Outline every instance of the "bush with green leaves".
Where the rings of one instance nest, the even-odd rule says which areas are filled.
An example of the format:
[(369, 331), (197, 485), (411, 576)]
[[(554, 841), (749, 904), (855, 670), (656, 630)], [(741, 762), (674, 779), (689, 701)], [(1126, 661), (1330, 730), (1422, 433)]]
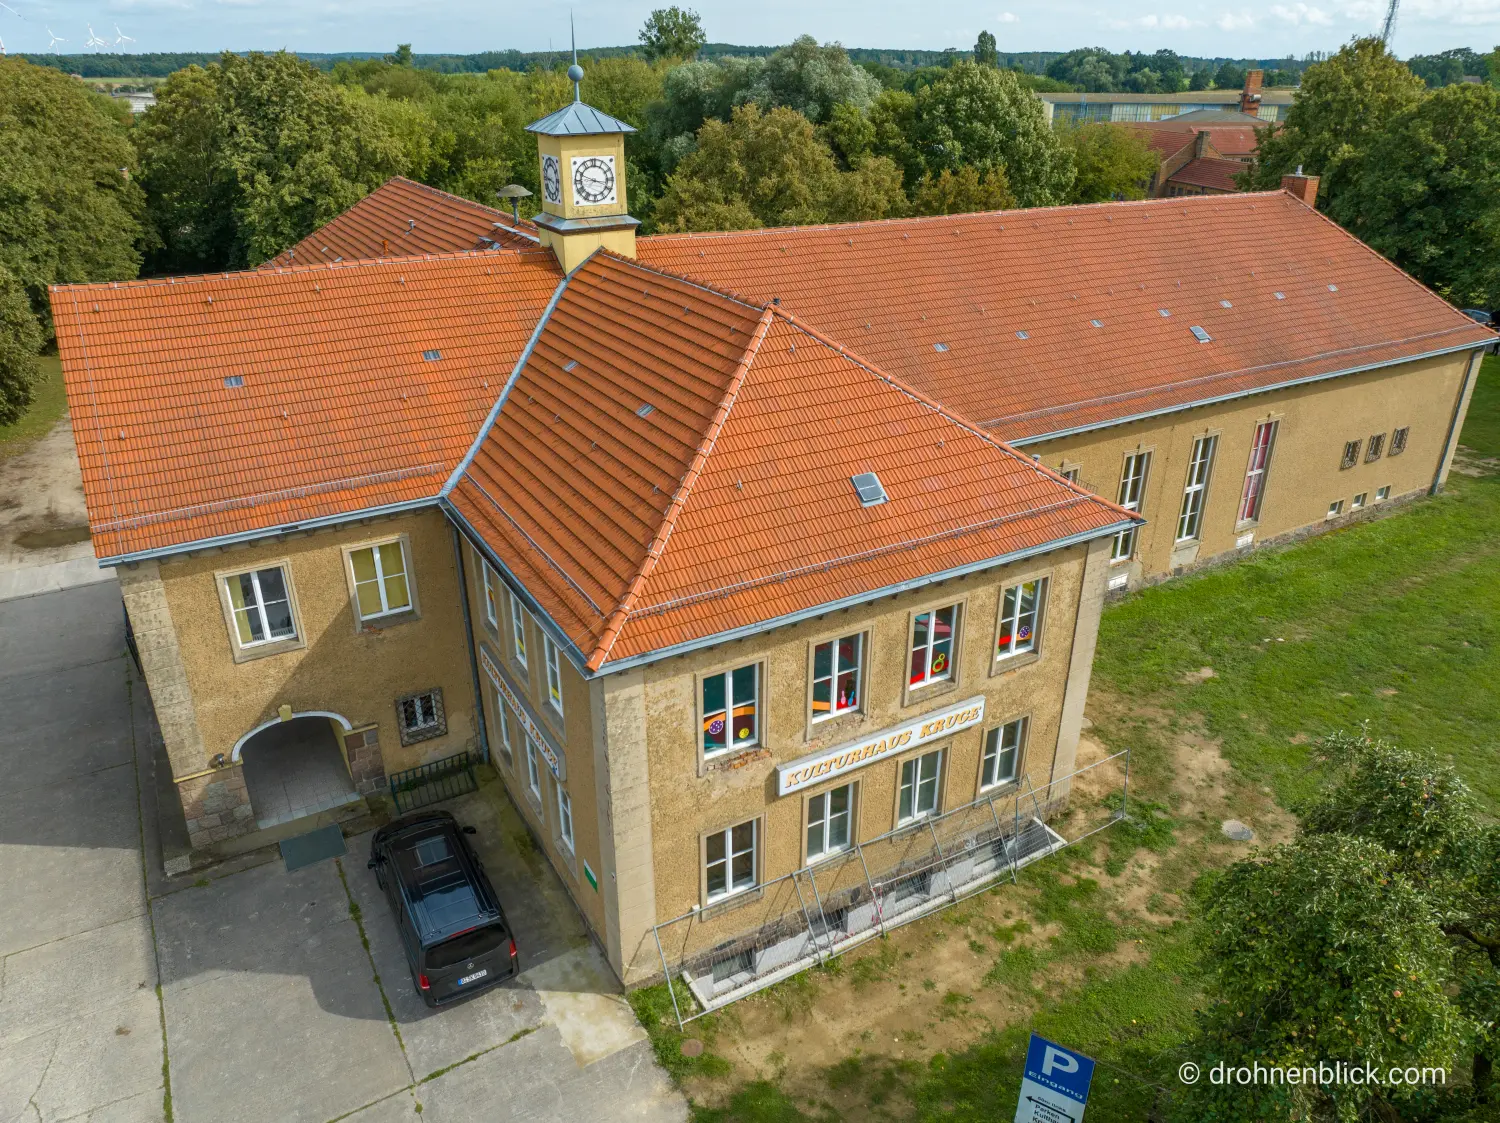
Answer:
[(32, 402), (32, 389), (38, 374), (37, 357), (42, 345), (42, 330), (32, 311), (24, 289), (14, 275), (0, 264), (0, 424), (9, 424), (20, 418)]

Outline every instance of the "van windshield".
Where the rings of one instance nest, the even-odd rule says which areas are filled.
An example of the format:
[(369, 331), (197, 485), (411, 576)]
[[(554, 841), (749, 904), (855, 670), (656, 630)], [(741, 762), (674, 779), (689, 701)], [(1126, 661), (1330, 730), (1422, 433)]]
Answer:
[(509, 938), (506, 931), (498, 926), (488, 926), (464, 932), (426, 950), (424, 958), (427, 969), (434, 970), (444, 969), (466, 960), (495, 951)]

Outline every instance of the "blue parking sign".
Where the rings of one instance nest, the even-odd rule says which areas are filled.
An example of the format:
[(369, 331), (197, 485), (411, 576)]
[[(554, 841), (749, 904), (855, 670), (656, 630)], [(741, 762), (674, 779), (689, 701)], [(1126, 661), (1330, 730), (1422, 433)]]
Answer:
[(1079, 1123), (1083, 1118), (1094, 1066), (1092, 1059), (1049, 1041), (1033, 1033), (1030, 1038), (1015, 1123)]

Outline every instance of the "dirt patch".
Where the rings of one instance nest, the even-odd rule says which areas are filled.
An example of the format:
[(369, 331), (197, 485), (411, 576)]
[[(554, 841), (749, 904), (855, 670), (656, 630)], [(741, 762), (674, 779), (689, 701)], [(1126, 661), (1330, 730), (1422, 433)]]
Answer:
[(94, 556), (90, 541), (81, 479), (69, 419), (65, 416), (49, 433), (17, 455), (0, 460), (0, 554), (0, 569), (36, 566)]
[(1195, 671), (1186, 672), (1180, 677), (1179, 681), (1186, 685), (1196, 685), (1218, 676), (1212, 667), (1205, 666)]
[(17, 534), (13, 540), (17, 547), (24, 550), (40, 550), (66, 546), (90, 540), (91, 535), (87, 525), (28, 530)]

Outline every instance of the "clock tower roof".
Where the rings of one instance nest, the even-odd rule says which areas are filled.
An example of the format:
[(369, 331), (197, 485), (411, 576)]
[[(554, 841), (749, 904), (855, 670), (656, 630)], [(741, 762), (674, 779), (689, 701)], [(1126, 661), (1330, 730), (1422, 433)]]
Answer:
[(576, 100), (570, 104), (549, 115), (526, 126), (526, 131), (541, 135), (560, 137), (635, 133), (636, 128), (580, 101)]

